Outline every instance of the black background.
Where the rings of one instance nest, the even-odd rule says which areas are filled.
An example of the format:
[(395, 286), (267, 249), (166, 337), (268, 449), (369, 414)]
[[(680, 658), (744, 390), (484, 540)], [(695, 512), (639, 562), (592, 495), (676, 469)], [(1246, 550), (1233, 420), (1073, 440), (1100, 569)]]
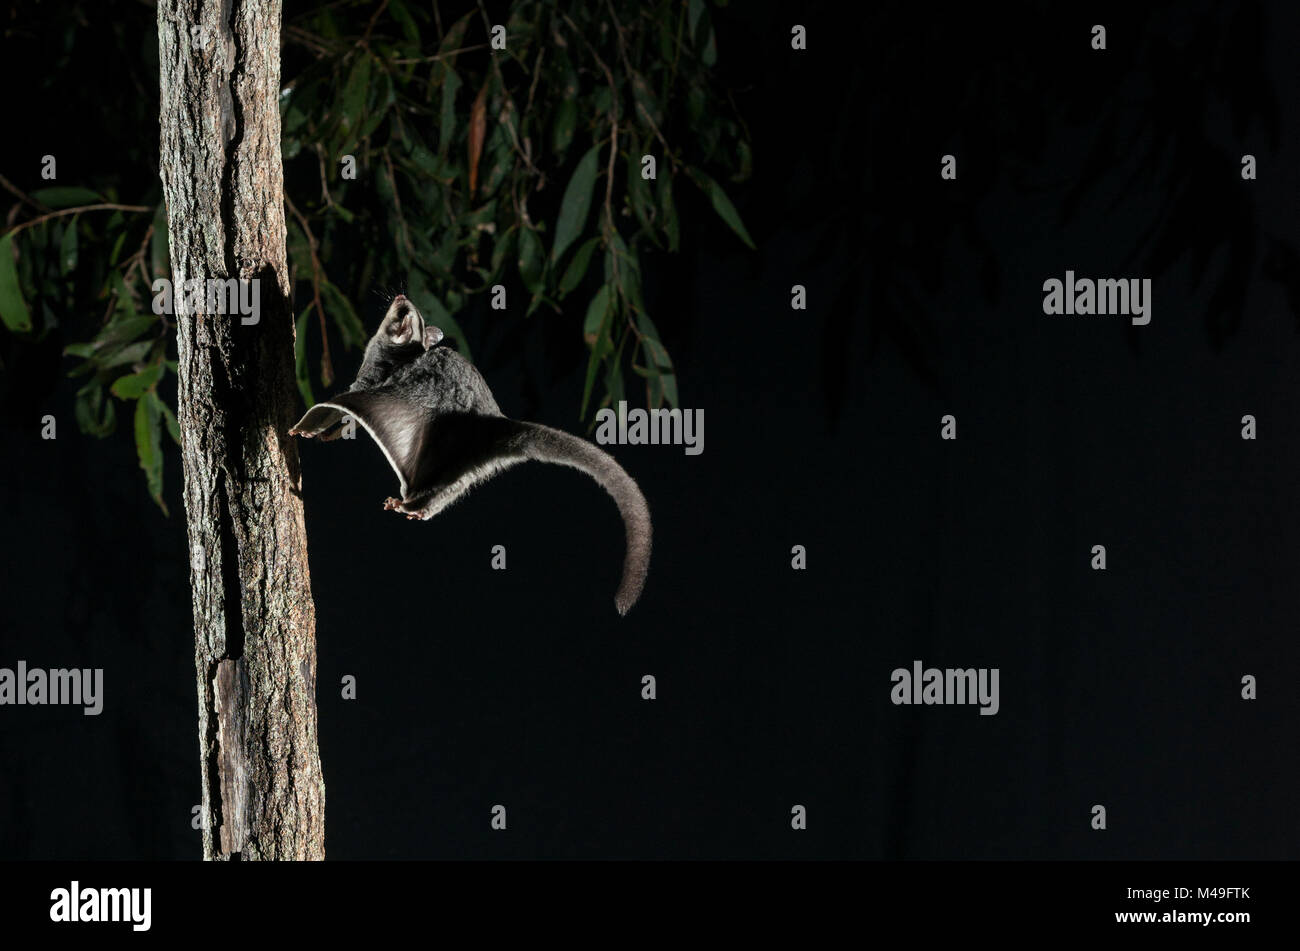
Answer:
[[(1296, 324), (1296, 11), (1288, 4), (1039, 4), (939, 13), (916, 4), (734, 3), (717, 13), (719, 64), (754, 135), (755, 178), (730, 190), (760, 250), (743, 249), (701, 199), (683, 209), (684, 253), (648, 263), (647, 299), (678, 367), (683, 405), (705, 410), (704, 455), (661, 446), (611, 447), (650, 500), (656, 543), (644, 598), (624, 620), (612, 608), (623, 539), (614, 506), (594, 484), (561, 467), (510, 470), (431, 522), (417, 525), (380, 510), (396, 481), (369, 440), (303, 446), (304, 495), (318, 623), (320, 743), (326, 781), (327, 856), (350, 858), (1285, 858), (1297, 856), (1296, 479), (1300, 454)], [(5, 561), (0, 609), (0, 666), (104, 667), (106, 702), (99, 718), (65, 707), (0, 707), (0, 858), (198, 858), (190, 808), (199, 801), (192, 630), (178, 451), (168, 448), (165, 520), (148, 498), (126, 429), (101, 442), (76, 432), (69, 382), (29, 368), (59, 351), (6, 347), (2, 488)], [(577, 431), (584, 354), (571, 318), (482, 313), (463, 319), (478, 362), (505, 413)], [(88, 50), (68, 63), (65, 92), (17, 95), (0, 168), (23, 189), (39, 187), (39, 156), (62, 148), (60, 185), (97, 162), (95, 142), (77, 140), (78, 117), (114, 109), (95, 84), (111, 67)], [(928, 665), (1001, 668), (1001, 708), (892, 706), (889, 672), (918, 658)], [(1083, 277), (1151, 277), (1153, 319), (1043, 316), (1041, 282), (1071, 269)], [(1259, 181), (1241, 181), (1240, 154), (1257, 155)], [(809, 50), (789, 49), (792, 22), (808, 26)], [(508, 832), (488, 828), (494, 803), (508, 806)], [(939, 179), (941, 154), (958, 156), (958, 180)], [(790, 310), (791, 284), (808, 287), (808, 311)], [(1107, 545), (1108, 571), (1089, 569), (1091, 545)], [(58, 417), (58, 440), (39, 439), (41, 414)], [(1107, 25), (1108, 50), (1090, 49), (1091, 24)], [(1240, 699), (1242, 675), (1259, 677), (1259, 700)], [(956, 415), (959, 439), (940, 441), (940, 417)], [(790, 830), (792, 804), (808, 807), (808, 830)], [(658, 700), (639, 699), (643, 674), (658, 677)], [(489, 569), (494, 544), (507, 546), (509, 570)], [(808, 570), (790, 570), (793, 544), (808, 547)], [(385, 305), (367, 293), (364, 316), (373, 328)], [(1245, 413), (1258, 418), (1258, 440), (1239, 438)], [(340, 678), (357, 677), (357, 700), (340, 699)], [(1108, 807), (1108, 829), (1089, 828), (1096, 803)]]

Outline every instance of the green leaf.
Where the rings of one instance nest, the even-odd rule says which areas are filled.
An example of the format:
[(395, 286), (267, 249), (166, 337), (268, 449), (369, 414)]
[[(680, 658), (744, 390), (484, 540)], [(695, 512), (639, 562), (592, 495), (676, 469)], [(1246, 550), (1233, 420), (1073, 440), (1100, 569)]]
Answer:
[(629, 155), (627, 166), (627, 191), (634, 212), (644, 228), (653, 236), (655, 212), (649, 181), (642, 177), (641, 155)]
[(341, 127), (344, 131), (337, 145), (337, 152), (344, 152), (356, 139), (355, 131), (361, 126), (370, 81), (371, 59), (369, 55), (362, 54), (354, 65), (350, 73), (343, 92), (340, 105), (341, 111)]
[(611, 285), (603, 283), (589, 303), (584, 320), (583, 332), (584, 338), (591, 347), (597, 348), (608, 308)]
[(664, 399), (671, 405), (679, 405), (676, 380), (670, 356), (660, 341), (657, 329), (648, 314), (642, 311), (637, 318), (642, 344), (645, 348), (649, 359), (648, 375), (658, 377)]
[(295, 377), (298, 388), (308, 408), (316, 404), (311, 386), (307, 352), (307, 319), (315, 306), (313, 302), (308, 304), (295, 323)]
[(611, 405), (616, 405), (621, 400), (625, 399), (625, 395), (622, 368), (621, 351), (622, 347), (620, 345), (620, 354), (607, 362), (606, 377), (606, 385), (607, 395), (604, 401)]
[(705, 11), (705, 5), (704, 0), (690, 0), (688, 7), (689, 37), (693, 43), (697, 34), (700, 19)]
[(115, 427), (115, 403), (104, 398), (104, 388), (98, 380), (91, 380), (77, 392), (74, 404), (74, 414), (81, 432), (101, 438), (112, 432)]
[(396, 100), (391, 77), (385, 73), (381, 77), (386, 93), (381, 97), (375, 108), (360, 125), (354, 137), (354, 141), (359, 144), (371, 136), (387, 116), (389, 108)]
[(9, 232), (0, 239), (0, 319), (8, 329), (14, 332), (29, 332), (32, 328), (31, 317), (22, 295), (13, 254), (13, 233)]
[(519, 229), (519, 225), (512, 225), (503, 233), (498, 235), (494, 243), (491, 261), (491, 274), (490, 281), (496, 281), (501, 273), (507, 257), (512, 254), (516, 241), (516, 235)]
[(145, 473), (149, 493), (165, 514), (169, 514), (162, 498), (162, 468), (163, 460), (161, 448), (161, 404), (155, 392), (149, 391), (137, 399), (134, 420), (134, 435), (140, 467)]
[(136, 373), (120, 377), (112, 384), (110, 388), (113, 395), (121, 399), (128, 400), (138, 399), (147, 391), (154, 387), (161, 378), (164, 370), (163, 364), (159, 362)]
[(444, 55), (462, 46), (466, 30), (472, 17), (477, 13), (472, 10), (465, 14), (454, 24), (448, 29), (439, 48), (439, 53)]
[(364, 347), (368, 341), (364, 326), (352, 305), (337, 287), (323, 278), (319, 284), (323, 295), (328, 304), (326, 308), (338, 328), (347, 347), (355, 345)]
[(610, 305), (610, 285), (604, 284), (589, 303), (584, 323), (584, 336), (592, 347), (587, 369), (579, 418), (585, 419), (596, 374), (607, 348), (602, 346), (602, 342), (606, 340), (610, 324), (610, 316), (613, 309)]
[(116, 315), (122, 315), (126, 318), (131, 318), (138, 315), (138, 311), (130, 289), (126, 284), (121, 271), (114, 269), (109, 272), (109, 283), (116, 296), (114, 306), (115, 314), (114, 321), (118, 320)]
[(157, 342), (153, 340), (147, 340), (124, 346), (115, 350), (111, 348), (98, 357), (97, 363), (100, 369), (109, 369), (119, 366), (138, 363), (147, 359)]
[(544, 289), (543, 275), (544, 267), (544, 252), (541, 240), (534, 229), (525, 227), (519, 231), (519, 249), (518, 266), (521, 277), (530, 294), (539, 295)]
[[(121, 229), (118, 233), (113, 245), (109, 258), (110, 265), (114, 267), (120, 263), (120, 257), (126, 237), (126, 231)], [(119, 217), (120, 213), (116, 213), (111, 219), (105, 230), (108, 233), (112, 233), (118, 225), (116, 222)]]
[(444, 77), (442, 85), (441, 107), (439, 141), (438, 145), (440, 155), (446, 155), (455, 133), (456, 123), (456, 95), (462, 84), (462, 80), (449, 65), (444, 65)]
[(393, 17), (398, 23), (406, 39), (418, 49), (421, 45), (420, 34), (417, 24), (402, 0), (390, 0), (389, 9)]
[(711, 67), (716, 64), (717, 58), (716, 36), (712, 26), (710, 25), (706, 43), (701, 53), (701, 61), (705, 67)]
[(557, 156), (563, 156), (571, 143), (576, 125), (578, 113), (576, 98), (565, 98), (558, 104), (552, 130), (552, 140), (553, 150)]
[(159, 405), (163, 414), (166, 427), (170, 436), (179, 447), (181, 444), (181, 438), (179, 426), (175, 415), (169, 406), (159, 398)]
[(56, 210), (87, 205), (104, 203), (104, 198), (98, 193), (89, 189), (77, 187), (66, 187), (60, 186), (41, 189), (33, 192), (30, 197), (35, 201), (52, 209)]
[(579, 246), (562, 276), (559, 287), (559, 292), (562, 297), (573, 291), (582, 281), (588, 271), (590, 260), (595, 249), (599, 242), (600, 238), (591, 238)]
[(656, 98), (645, 79), (639, 73), (633, 72), (632, 77), (632, 87), (633, 97), (638, 113), (638, 118), (643, 120), (647, 118), (657, 127), (661, 125), (663, 120), (661, 109)]
[(724, 221), (749, 248), (757, 249), (745, 228), (736, 209), (718, 183), (703, 173), (698, 173), (703, 182), (703, 188), (710, 199), (715, 210)]
[(509, 136), (502, 125), (498, 124), (490, 137), (485, 156), (490, 164), (490, 169), (482, 186), (481, 194), (494, 194), (499, 187), (507, 174), (514, 166), (514, 154)]
[(592, 147), (580, 160), (565, 190), (558, 218), (551, 259), (553, 263), (558, 262), (564, 252), (580, 234), (585, 225), (590, 206), (597, 173), (597, 164), (600, 145)]
[(132, 314), (124, 316), (120, 310), (111, 322), (102, 329), (93, 342), (95, 350), (106, 352), (118, 346), (134, 340), (158, 323), (158, 318), (150, 314)]
[(68, 276), (76, 268), (78, 257), (78, 241), (77, 226), (80, 215), (74, 215), (71, 221), (67, 223), (61, 240), (59, 262), (61, 275)]

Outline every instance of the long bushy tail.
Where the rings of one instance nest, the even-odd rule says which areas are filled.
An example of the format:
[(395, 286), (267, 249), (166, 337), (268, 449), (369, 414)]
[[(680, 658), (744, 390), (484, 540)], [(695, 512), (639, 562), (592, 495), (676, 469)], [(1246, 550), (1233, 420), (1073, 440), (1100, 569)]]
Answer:
[(625, 526), (626, 546), (622, 578), (614, 601), (620, 614), (625, 614), (639, 598), (647, 576), (651, 547), (652, 528), (647, 503), (637, 484), (612, 457), (591, 443), (566, 432), (535, 423), (520, 422), (519, 449), (528, 459), (573, 467), (589, 475), (609, 493), (616, 503)]

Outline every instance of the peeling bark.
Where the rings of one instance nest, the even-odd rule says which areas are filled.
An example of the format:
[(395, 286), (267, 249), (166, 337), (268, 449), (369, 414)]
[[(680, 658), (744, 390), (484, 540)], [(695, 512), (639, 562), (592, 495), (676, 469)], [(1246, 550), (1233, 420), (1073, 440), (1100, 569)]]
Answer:
[[(315, 628), (296, 449), (287, 432), (298, 406), (293, 371), (293, 318), (286, 261), (279, 109), (281, 1), (272, 0), (160, 0), (158, 7), (161, 104), (160, 172), (167, 209), (178, 343), (179, 405), (195, 631), (205, 859), (322, 859), (324, 788), (317, 743)], [(231, 278), (259, 280), (259, 321), (245, 325), (238, 314), (184, 314), (180, 304), (187, 281)]]

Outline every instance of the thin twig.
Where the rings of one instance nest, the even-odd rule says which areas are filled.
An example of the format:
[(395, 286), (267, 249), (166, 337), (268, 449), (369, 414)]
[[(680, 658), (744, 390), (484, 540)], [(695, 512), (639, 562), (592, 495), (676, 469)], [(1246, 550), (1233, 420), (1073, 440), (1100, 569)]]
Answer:
[(71, 214), (76, 214), (88, 211), (115, 210), (140, 213), (154, 211), (152, 207), (117, 204), (113, 203), (98, 204), (82, 206), (54, 211), (14, 226), (7, 234), (15, 235), (25, 229), (50, 219)]
[(372, 31), (378, 18), (382, 14), (389, 4), (389, 0), (383, 0), (371, 17), (367, 25), (365, 32), (356, 45), (369, 49), (368, 42)]
[(286, 191), (284, 198), (286, 206), (301, 225), (308, 242), (312, 273), (313, 302), (318, 314), (321, 329), (323, 350), (321, 366), (322, 382), (328, 387), (333, 379), (333, 374), (325, 316), (320, 294), (320, 277), (322, 270), (317, 253), (318, 243), (305, 217), (296, 207)]
[(384, 148), (383, 154), (392, 190), (395, 209), (402, 231), (403, 240), (411, 257), (415, 258), (415, 251), (409, 235), (409, 229), (403, 216), (394, 169), (388, 149)]
[(456, 49), (430, 56), (422, 57), (400, 58), (391, 60), (392, 64), (401, 65), (416, 63), (431, 63), (453, 58), (460, 53), (469, 52), (487, 48), (488, 44), (482, 43)]
[(328, 189), (324, 149), (321, 143), (316, 143), (315, 150), (318, 156), (320, 177), (322, 192), (322, 197), (327, 206), (333, 207), (334, 203)]
[(23, 202), (41, 212), (46, 212), (50, 210), (49, 208), (31, 198), (15, 186), (7, 179), (2, 175), (0, 175), (0, 185), (13, 194)]

